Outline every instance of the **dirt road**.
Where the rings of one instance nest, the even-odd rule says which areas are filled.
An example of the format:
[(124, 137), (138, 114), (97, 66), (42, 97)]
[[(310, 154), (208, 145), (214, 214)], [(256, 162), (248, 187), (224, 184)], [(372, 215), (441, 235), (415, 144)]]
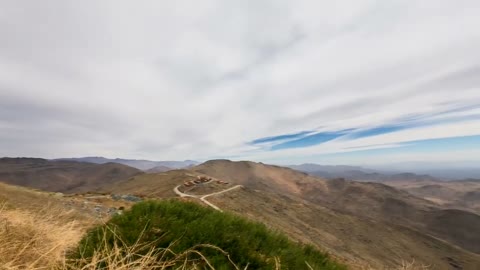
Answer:
[(206, 200), (206, 198), (212, 196), (221, 194), (244, 186), (240, 185), (237, 185), (233, 187), (217, 192), (212, 193), (204, 195), (197, 195), (187, 194), (180, 191), (179, 188), (182, 185), (179, 185), (174, 188), (174, 192), (181, 197), (188, 197), (200, 199), (203, 202), (216, 210), (223, 212), (222, 211), (220, 208)]

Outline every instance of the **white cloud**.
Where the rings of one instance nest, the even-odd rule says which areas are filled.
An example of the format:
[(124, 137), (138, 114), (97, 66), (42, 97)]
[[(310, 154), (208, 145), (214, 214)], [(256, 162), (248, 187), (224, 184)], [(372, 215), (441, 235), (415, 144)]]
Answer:
[[(27, 5), (18, 2), (0, 3), (0, 147), (3, 155), (49, 157), (95, 155), (158, 159), (205, 159), (221, 156), (244, 156), (253, 159), (276, 158), (288, 159), (290, 154), (306, 155), (320, 151), (344, 151), (350, 147), (382, 143), (389, 144), (438, 136), (480, 134), (478, 130), (464, 123), (455, 123), (457, 130), (452, 132), (447, 124), (431, 127), (427, 136), (416, 129), (349, 142), (335, 142), (303, 149), (270, 152), (245, 144), (254, 139), (309, 130), (333, 130), (376, 126), (414, 115), (442, 118), (433, 114), (461, 107), (480, 104), (480, 68), (480, 34), (475, 26), (479, 24), (480, 4), (475, 1), (432, 1), (415, 2), (341, 1), (326, 3), (307, 1), (177, 1), (170, 3), (155, 1), (54, 1)], [(476, 113), (472, 110), (455, 113), (467, 115)]]

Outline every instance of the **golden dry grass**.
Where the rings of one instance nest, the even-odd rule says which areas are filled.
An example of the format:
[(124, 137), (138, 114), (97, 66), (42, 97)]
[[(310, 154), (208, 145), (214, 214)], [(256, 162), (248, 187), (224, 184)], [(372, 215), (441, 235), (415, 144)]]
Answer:
[[(31, 270), (50, 269), (80, 269), (84, 270), (93, 269), (119, 269), (168, 269), (175, 265), (181, 269), (196, 269), (198, 264), (214, 269), (198, 249), (210, 248), (224, 253), (227, 258), (228, 254), (215, 246), (207, 245), (198, 245), (176, 255), (170, 248), (156, 248), (153, 244), (144, 244), (138, 243), (132, 246), (123, 246), (115, 245), (111, 247), (105, 243), (98, 248), (92, 257), (73, 260), (66, 259), (66, 254), (77, 245), (90, 225), (71, 219), (71, 213), (58, 208), (46, 207), (43, 211), (32, 212), (16, 209), (7, 209), (3, 203), (0, 209), (0, 269), (5, 270), (27, 269)], [(232, 261), (233, 268), (239, 269)], [(167, 257), (168, 254), (169, 259), (161, 259)]]
[[(206, 244), (200, 244), (190, 248), (180, 253), (173, 252), (170, 247), (164, 248), (159, 248), (155, 247), (155, 243), (140, 243), (138, 242), (131, 246), (114, 244), (112, 248), (105, 240), (94, 253), (92, 257), (68, 261), (61, 269), (77, 269), (86, 270), (103, 269), (107, 270), (126, 269), (139, 269), (152, 270), (175, 269), (215, 269), (210, 262), (209, 259), (202, 254), (198, 249), (211, 249), (223, 253), (225, 257), (229, 260), (231, 269), (241, 269), (232, 261), (227, 253), (221, 249), (215, 246)], [(280, 262), (276, 260), (277, 269), (280, 269)]]
[[(4, 184), (0, 183), (0, 270), (10, 270), (25, 269), (29, 270), (52, 269), (65, 270), (80, 269), (84, 270), (99, 269), (166, 269), (176, 265), (178, 269), (196, 269), (198, 265), (210, 266), (208, 260), (197, 250), (208, 248), (223, 252), (216, 247), (208, 245), (198, 245), (178, 254), (173, 253), (170, 248), (158, 249), (152, 244), (142, 244), (138, 243), (132, 246), (120, 245), (110, 246), (106, 244), (99, 246), (92, 257), (73, 260), (67, 259), (69, 251), (75, 248), (88, 229), (101, 223), (101, 219), (92, 216), (78, 207), (67, 211), (63, 203), (70, 199), (53, 196), (54, 194)], [(233, 262), (231, 267), (238, 269)]]
[(71, 217), (71, 213), (55, 207), (47, 205), (43, 210), (36, 212), (18, 209), (7, 209), (4, 204), (0, 210), (0, 268), (5, 269), (50, 269), (64, 262), (66, 251), (76, 245), (88, 227), (88, 224), (78, 222)]

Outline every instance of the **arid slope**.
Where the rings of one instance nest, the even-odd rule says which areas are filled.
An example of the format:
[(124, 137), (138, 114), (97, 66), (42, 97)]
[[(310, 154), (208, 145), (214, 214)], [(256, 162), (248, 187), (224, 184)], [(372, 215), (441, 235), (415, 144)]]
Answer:
[(131, 177), (143, 173), (137, 169), (116, 163), (97, 164), (69, 161), (51, 161), (43, 159), (29, 158), (0, 158), (0, 182), (17, 185), (35, 188), (42, 190), (48, 191), (69, 193), (93, 191), (102, 186), (128, 179)]
[(447, 208), (453, 208), (471, 211), (477, 214), (480, 214), (480, 180), (472, 180), (442, 181), (421, 182), (417, 181), (389, 181), (384, 183), (386, 184), (399, 189), (404, 190), (414, 195), (425, 199)]
[[(218, 190), (221, 186), (200, 185), (193, 190), (182, 186), (186, 182), (194, 180), (199, 176), (206, 176), (229, 183), (227, 186), (243, 185), (243, 187), (218, 195), (208, 197), (208, 201), (222, 209), (231, 211), (265, 223), (269, 226), (287, 233), (290, 237), (299, 241), (312, 243), (320, 248), (330, 251), (334, 256), (344, 259), (354, 268), (363, 269), (367, 264), (374, 269), (397, 268), (405, 263), (414, 261), (419, 265), (430, 265), (432, 269), (475, 269), (480, 263), (480, 217), (473, 213), (442, 207), (429, 200), (417, 197), (409, 193), (383, 184), (346, 181), (342, 179), (326, 180), (287, 168), (251, 162), (233, 162), (225, 160), (216, 160), (207, 162), (187, 170), (177, 170), (153, 174), (143, 174), (101, 188), (105, 192), (136, 195), (153, 198), (168, 198), (177, 196), (173, 190), (176, 186), (180, 186), (187, 193), (200, 195)], [(201, 204), (199, 199), (188, 198)]]
[(261, 219), (272, 226), (289, 232), (292, 236), (305, 240), (311, 239), (315, 243), (328, 248), (343, 257), (368, 263), (376, 267), (397, 266), (404, 260), (415, 260), (426, 265), (434, 264), (436, 269), (447, 269), (458, 267), (473, 270), (475, 265), (480, 265), (480, 249), (480, 216), (460, 210), (451, 210), (403, 191), (382, 184), (347, 181), (342, 179), (328, 180), (313, 177), (290, 169), (251, 162), (234, 162), (223, 160), (205, 162), (191, 170), (244, 185), (245, 189), (222, 195), (210, 200), (220, 206), (256, 219)]

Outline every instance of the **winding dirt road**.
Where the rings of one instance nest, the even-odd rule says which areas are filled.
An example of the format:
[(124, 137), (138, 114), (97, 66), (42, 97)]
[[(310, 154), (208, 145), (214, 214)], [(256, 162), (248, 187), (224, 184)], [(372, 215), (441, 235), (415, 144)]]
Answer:
[(233, 187), (217, 192), (212, 193), (205, 195), (197, 195), (187, 194), (180, 191), (179, 188), (182, 185), (178, 185), (173, 189), (175, 193), (181, 197), (186, 197), (197, 198), (199, 199), (206, 204), (218, 211), (222, 212), (222, 210), (220, 208), (206, 200), (206, 198), (212, 196), (217, 195), (233, 190), (237, 188), (244, 187), (241, 185), (237, 185)]

